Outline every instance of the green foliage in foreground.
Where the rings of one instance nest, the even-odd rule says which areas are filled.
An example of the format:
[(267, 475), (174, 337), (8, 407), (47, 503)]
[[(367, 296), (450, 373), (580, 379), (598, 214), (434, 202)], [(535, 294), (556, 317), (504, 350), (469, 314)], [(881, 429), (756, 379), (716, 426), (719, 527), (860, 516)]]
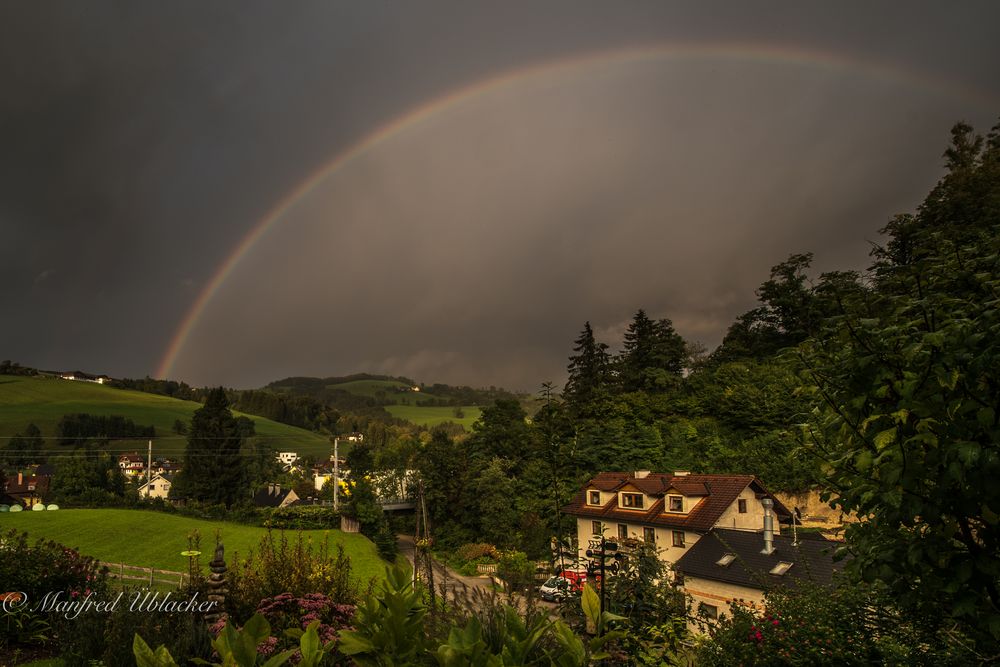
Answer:
[(844, 585), (834, 589), (811, 584), (794, 591), (774, 590), (767, 593), (765, 610), (761, 613), (735, 602), (717, 624), (705, 623), (711, 632), (711, 640), (702, 645), (697, 656), (697, 665), (725, 667), (736, 664), (747, 665), (856, 666), (869, 665), (932, 665), (937, 666), (977, 664), (983, 657), (971, 651), (966, 639), (938, 619), (928, 619), (924, 622), (900, 614), (883, 592), (870, 586)]
[[(109, 562), (123, 562), (132, 565), (177, 571), (187, 571), (188, 559), (179, 554), (188, 547), (187, 536), (195, 530), (200, 534), (203, 552), (209, 554), (217, 530), (225, 546), (227, 559), (232, 559), (237, 553), (244, 555), (256, 548), (267, 534), (267, 529), (221, 521), (209, 521), (142, 510), (93, 509), (76, 509), (40, 512), (0, 513), (0, 530), (14, 528), (28, 532), (30, 536), (55, 540), (78, 549), (81, 553)], [(372, 578), (381, 579), (385, 567), (371, 542), (361, 535), (343, 533), (338, 530), (307, 530), (300, 533), (315, 544), (328, 543), (331, 549), (340, 544), (351, 558), (353, 573), (359, 582), (364, 583)]]
[[(228, 623), (212, 644), (221, 662), (211, 662), (201, 659), (192, 660), (197, 664), (219, 667), (278, 667), (287, 663), (296, 653), (295, 649), (286, 650), (265, 659), (258, 654), (258, 647), (270, 637), (271, 627), (265, 618), (259, 613), (253, 616), (242, 629), (238, 630)], [(333, 642), (321, 644), (317, 629), (320, 623), (317, 619), (311, 623), (304, 632), (299, 631), (298, 666), (303, 667), (317, 667), (327, 653), (333, 649)], [(168, 650), (162, 644), (154, 652), (140, 636), (136, 634), (133, 641), (133, 649), (137, 667), (179, 667)]]
[(610, 626), (625, 619), (608, 612), (601, 613), (597, 593), (588, 586), (582, 596), (582, 609), (596, 636), (584, 641), (561, 620), (553, 620), (542, 614), (523, 616), (515, 609), (505, 605), (495, 610), (484, 608), (461, 624), (454, 624), (447, 628), (447, 638), (443, 643), (427, 633), (427, 610), (421, 585), (413, 585), (405, 568), (388, 569), (381, 591), (358, 607), (354, 630), (342, 631), (338, 649), (361, 666), (386, 667), (393, 665), (438, 665), (442, 667), (496, 667), (515, 666), (582, 667), (611, 657), (609, 647), (625, 636), (625, 631)]
[(842, 294), (843, 315), (829, 320), (823, 333), (802, 346), (799, 352), (818, 408), (813, 425), (813, 452), (822, 458), (836, 504), (861, 518), (845, 530), (853, 558), (847, 569), (862, 581), (883, 583), (904, 610), (955, 620), (987, 655), (1000, 655), (1000, 455), (1000, 125), (984, 141), (961, 123), (953, 131), (953, 144), (946, 153), (949, 171), (914, 216), (900, 216), (884, 230), (890, 236), (885, 248), (877, 249), (873, 284), (863, 294)]

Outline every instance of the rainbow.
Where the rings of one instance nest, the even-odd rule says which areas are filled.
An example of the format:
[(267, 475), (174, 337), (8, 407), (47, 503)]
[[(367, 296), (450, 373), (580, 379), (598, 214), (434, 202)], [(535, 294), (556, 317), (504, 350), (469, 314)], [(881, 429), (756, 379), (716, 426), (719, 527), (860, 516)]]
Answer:
[(180, 323), (155, 373), (156, 377), (165, 378), (169, 376), (187, 340), (210, 302), (241, 261), (264, 236), (321, 183), (362, 155), (397, 135), (420, 124), (430, 118), (475, 97), (543, 77), (560, 76), (577, 69), (607, 65), (618, 65), (651, 60), (696, 59), (736, 60), (772, 65), (810, 67), (840, 73), (854, 73), (893, 83), (945, 92), (995, 109), (998, 99), (981, 91), (943, 78), (916, 72), (896, 65), (860, 59), (840, 54), (797, 47), (747, 43), (690, 43), (682, 42), (585, 53), (510, 70), (454, 90), (406, 112), (371, 132), (321, 166), (278, 202), (255, 224), (214, 272)]

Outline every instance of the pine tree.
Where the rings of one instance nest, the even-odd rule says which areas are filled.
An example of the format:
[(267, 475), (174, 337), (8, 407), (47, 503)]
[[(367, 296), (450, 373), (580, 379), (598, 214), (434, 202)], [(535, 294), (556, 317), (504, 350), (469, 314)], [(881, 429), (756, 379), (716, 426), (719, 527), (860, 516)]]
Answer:
[(663, 390), (671, 384), (671, 379), (681, 376), (685, 354), (685, 344), (683, 339), (673, 328), (672, 323), (669, 319), (651, 320), (641, 308), (636, 314), (624, 337), (624, 348), (618, 359), (619, 377), (622, 390), (626, 392)]
[(570, 362), (568, 366), (569, 377), (564, 389), (564, 396), (572, 411), (577, 416), (591, 416), (597, 402), (607, 395), (611, 379), (610, 357), (607, 344), (596, 342), (589, 320), (580, 335), (575, 341), (573, 350), (576, 354), (570, 357)]
[(178, 478), (176, 488), (178, 495), (208, 503), (232, 506), (238, 499), (248, 497), (250, 490), (246, 483), (246, 466), (241, 454), (244, 436), (248, 435), (246, 425), (241, 423), (231, 413), (225, 391), (220, 387), (210, 391), (204, 406), (193, 414), (183, 468)]

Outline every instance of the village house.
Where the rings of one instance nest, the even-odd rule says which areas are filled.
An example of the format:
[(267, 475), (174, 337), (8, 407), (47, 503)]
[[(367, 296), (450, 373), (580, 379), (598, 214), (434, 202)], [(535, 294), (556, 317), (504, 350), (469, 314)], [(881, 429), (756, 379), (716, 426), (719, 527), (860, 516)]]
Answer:
[(101, 384), (105, 384), (110, 382), (111, 378), (105, 375), (98, 375), (96, 376), (84, 373), (80, 371), (74, 371), (60, 374), (60, 378), (68, 380), (91, 382)]
[(793, 536), (773, 534), (767, 521), (760, 532), (715, 528), (702, 538), (674, 564), (674, 569), (685, 593), (690, 597), (692, 604), (688, 627), (694, 632), (706, 632), (708, 625), (726, 613), (733, 602), (762, 610), (766, 591), (779, 587), (793, 588), (807, 582), (828, 586), (833, 585), (835, 573), (843, 567), (843, 562), (834, 561), (833, 554), (838, 544), (815, 534), (809, 534), (809, 539), (797, 539)]
[(773, 509), (779, 521), (786, 522), (792, 520), (789, 511), (752, 475), (723, 475), (691, 474), (686, 472), (660, 473), (636, 471), (632, 472), (602, 472), (583, 485), (572, 502), (563, 508), (563, 513), (576, 518), (580, 563), (588, 561), (586, 550), (594, 536), (610, 539), (638, 539), (654, 543), (662, 560), (671, 567), (713, 529), (720, 528), (759, 532), (763, 526), (765, 498), (773, 501)]
[(123, 474), (131, 477), (135, 477), (145, 473), (146, 467), (146, 461), (144, 457), (135, 452), (128, 454), (119, 455), (119, 466)]
[(299, 498), (294, 490), (286, 489), (283, 490), (279, 484), (271, 484), (263, 488), (256, 493), (253, 498), (253, 504), (258, 507), (285, 507), (299, 503)]
[(26, 508), (30, 508), (38, 504), (43, 504), (43, 497), (48, 494), (51, 477), (47, 475), (28, 475), (18, 472), (16, 478), (11, 478), (6, 481), (4, 492), (6, 497), (4, 504), (16, 502)]
[(164, 474), (156, 473), (148, 482), (141, 485), (138, 490), (138, 494), (142, 497), (151, 498), (160, 498), (166, 500), (169, 496), (170, 491), (172, 484), (172, 476)]
[(153, 463), (151, 471), (154, 474), (168, 475), (171, 476), (177, 473), (181, 470), (182, 466), (180, 463), (174, 462), (167, 460), (158, 460)]
[(277, 460), (284, 466), (286, 470), (292, 467), (292, 466), (299, 458), (297, 452), (279, 452), (276, 456)]

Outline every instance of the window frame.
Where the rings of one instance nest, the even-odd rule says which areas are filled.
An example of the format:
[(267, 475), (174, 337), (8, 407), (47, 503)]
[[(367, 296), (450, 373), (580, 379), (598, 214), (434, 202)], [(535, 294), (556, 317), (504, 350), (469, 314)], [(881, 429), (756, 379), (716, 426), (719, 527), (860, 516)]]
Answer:
[(737, 505), (738, 513), (743, 514), (748, 512), (747, 500), (742, 498), (737, 500)]
[(643, 538), (644, 542), (655, 544), (656, 540), (655, 528), (649, 527), (643, 527)]
[(627, 524), (623, 524), (619, 523), (618, 526), (618, 536), (620, 540), (628, 539), (628, 528)]
[[(588, 505), (601, 505), (600, 496), (600, 490), (588, 490)], [(596, 495), (597, 500), (594, 499)]]
[(601, 521), (596, 521), (592, 521), (592, 535), (603, 535), (603, 525)]
[[(681, 495), (671, 494), (667, 496), (667, 505), (669, 513), (684, 513), (683, 505), (683, 501), (684, 497)], [(673, 506), (675, 501), (678, 501), (679, 509), (674, 509)]]
[(685, 531), (681, 530), (671, 530), (672, 547), (686, 548), (685, 539)]
[[(625, 509), (636, 509), (641, 510), (645, 509), (644, 494), (635, 492), (621, 492), (621, 507)], [(638, 499), (638, 504), (629, 504), (626, 500), (626, 498)]]
[(706, 618), (713, 620), (718, 620), (718, 607), (704, 602), (699, 602), (699, 614)]

